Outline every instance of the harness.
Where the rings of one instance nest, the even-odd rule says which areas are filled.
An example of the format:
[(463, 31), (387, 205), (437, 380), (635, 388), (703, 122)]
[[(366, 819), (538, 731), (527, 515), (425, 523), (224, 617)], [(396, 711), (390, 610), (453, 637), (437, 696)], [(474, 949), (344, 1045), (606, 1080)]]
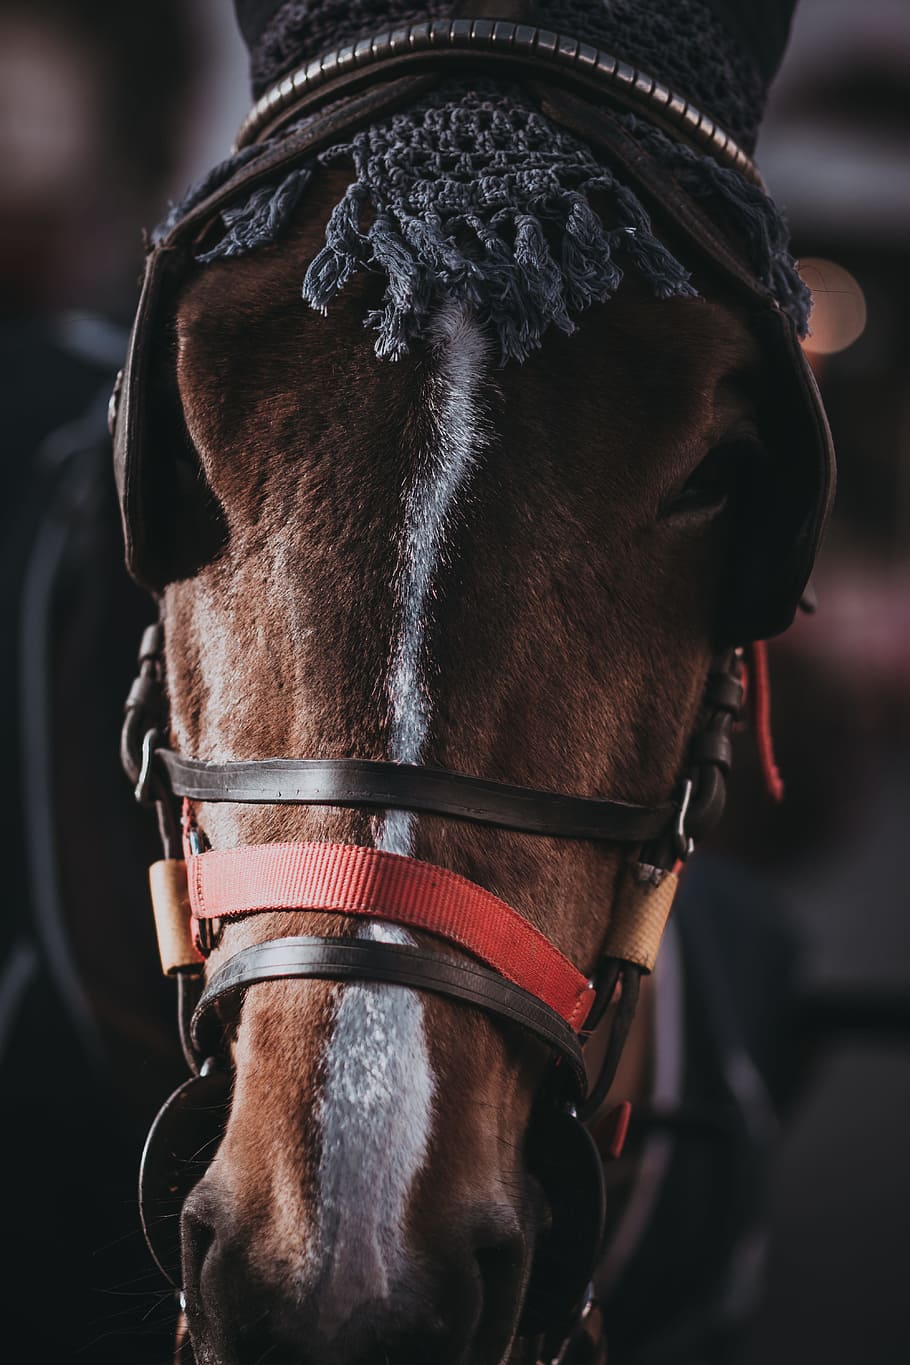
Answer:
[[(616, 121), (615, 111), (629, 108), (753, 180), (758, 176), (749, 159), (711, 119), (649, 76), (587, 45), (522, 23), (466, 18), (398, 28), (328, 54), (289, 76), (259, 101), (240, 131), (238, 145), (261, 146), (224, 186), (188, 212), (150, 252), (124, 373), (112, 399), (111, 419), (128, 568), (155, 593), (193, 568), (186, 556), (216, 546), (221, 528), (174, 452), (180, 421), (172, 356), (166, 343), (179, 284), (219, 210), (237, 196), (360, 127), (412, 102), (446, 76), (497, 75), (520, 79), (546, 115), (610, 156), (704, 263), (746, 306), (775, 374), (779, 409), (793, 459), (786, 499), (769, 499), (765, 523), (743, 529), (722, 633), (731, 643), (719, 651), (706, 681), (699, 724), (677, 783), (662, 806), (638, 806), (603, 797), (524, 788), (433, 767), (356, 759), (268, 758), (250, 762), (208, 763), (169, 748), (163, 625), (146, 630), (126, 711), (121, 755), (138, 800), (156, 808), (165, 857), (151, 868), (152, 897), (163, 969), (179, 983), (179, 1030), (192, 1077), (165, 1103), (147, 1139), (140, 1178), (140, 1210), (152, 1255), (175, 1287), (180, 1288), (178, 1213), (223, 1132), (231, 1090), (220, 1014), (256, 983), (282, 978), (388, 982), (454, 999), (521, 1029), (548, 1049), (552, 1059), (536, 1103), (526, 1157), (549, 1195), (554, 1225), (537, 1251), (519, 1333), (544, 1338), (541, 1358), (568, 1360), (602, 1238), (604, 1215), (602, 1158), (589, 1129), (602, 1112), (635, 1008), (641, 975), (652, 970), (683, 862), (722, 814), (731, 759), (731, 733), (742, 707), (743, 644), (788, 626), (808, 578), (833, 488), (833, 453), (820, 400), (791, 323), (746, 263), (743, 251)], [(312, 805), (417, 811), (538, 836), (622, 845), (628, 853), (598, 965), (590, 979), (526, 919), (484, 888), (446, 869), (363, 846), (305, 842), (210, 850), (191, 812), (196, 801)], [(281, 937), (243, 949), (205, 979), (205, 961), (233, 917), (303, 909), (378, 919), (426, 931), (445, 947), (326, 936)], [(588, 1086), (582, 1049), (613, 1004), (608, 1045), (600, 1074)], [(620, 1109), (606, 1126), (615, 1152), (626, 1117)], [(192, 545), (181, 529), (186, 507), (194, 511)]]

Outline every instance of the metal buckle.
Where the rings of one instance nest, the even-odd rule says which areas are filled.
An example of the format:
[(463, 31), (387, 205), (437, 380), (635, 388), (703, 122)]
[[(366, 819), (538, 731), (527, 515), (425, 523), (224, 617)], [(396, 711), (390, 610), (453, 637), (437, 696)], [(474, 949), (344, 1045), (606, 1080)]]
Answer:
[(141, 744), (139, 773), (134, 790), (135, 800), (142, 805), (151, 805), (155, 803), (155, 798), (152, 792), (152, 786), (154, 779), (153, 766), (154, 754), (162, 739), (161, 732), (153, 728), (146, 731)]
[(684, 861), (690, 856), (694, 849), (694, 840), (687, 834), (685, 826), (687, 816), (694, 792), (694, 784), (692, 778), (687, 778), (684, 783), (683, 790), (674, 832), (676, 849), (679, 858)]
[[(219, 945), (223, 930), (223, 921), (220, 917), (209, 920), (201, 919), (196, 922), (196, 942), (200, 952), (206, 957)], [(195, 825), (191, 825), (187, 831), (187, 845), (191, 855), (198, 855), (203, 853), (210, 847), (204, 835)]]

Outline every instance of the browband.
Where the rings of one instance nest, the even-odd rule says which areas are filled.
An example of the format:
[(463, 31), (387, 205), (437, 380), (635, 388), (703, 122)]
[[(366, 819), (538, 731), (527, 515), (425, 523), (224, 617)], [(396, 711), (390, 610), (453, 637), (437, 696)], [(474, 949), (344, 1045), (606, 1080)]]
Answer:
[[(269, 759), (244, 762), (212, 763), (184, 757), (165, 747), (155, 747), (152, 762), (164, 768), (172, 794), (195, 801), (325, 805), (404, 809), (432, 813), (520, 832), (563, 838), (641, 843), (659, 838), (666, 830), (675, 812), (672, 804), (644, 807), (598, 797), (584, 797), (496, 782), (438, 768), (360, 759)], [(148, 763), (139, 781), (147, 781)]]
[(389, 81), (403, 74), (473, 67), (477, 73), (545, 79), (646, 114), (648, 118), (761, 185), (761, 177), (749, 156), (721, 126), (687, 99), (646, 72), (598, 48), (550, 30), (510, 21), (463, 18), (405, 25), (346, 44), (309, 61), (274, 85), (258, 100), (238, 131), (235, 150), (272, 135), (292, 118), (301, 118), (335, 100), (353, 95), (378, 79)]
[(201, 996), (191, 1024), (192, 1039), (202, 1056), (206, 1051), (205, 1029), (218, 1002), (250, 985), (273, 980), (311, 978), (317, 979), (382, 981), (425, 990), (467, 1003), (523, 1027), (551, 1049), (568, 1065), (578, 1097), (584, 1095), (587, 1087), (585, 1068), (579, 1041), (573, 1029), (555, 1011), (534, 996), (478, 962), (454, 961), (413, 945), (327, 937), (289, 937), (264, 941), (241, 950), (210, 976)]

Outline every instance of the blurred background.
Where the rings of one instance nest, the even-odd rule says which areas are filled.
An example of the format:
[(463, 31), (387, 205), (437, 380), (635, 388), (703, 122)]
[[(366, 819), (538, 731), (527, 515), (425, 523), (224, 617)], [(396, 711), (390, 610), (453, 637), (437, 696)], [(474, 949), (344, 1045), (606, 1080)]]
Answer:
[[(151, 1102), (181, 1078), (168, 991), (156, 979), (143, 867), (158, 855), (153, 831), (132, 807), (116, 766), (117, 729), (140, 630), (151, 608), (122, 575), (103, 418), (134, 304), (144, 228), (193, 179), (226, 154), (248, 103), (247, 59), (225, 0), (158, 0), (153, 12), (115, 0), (0, 0), (0, 368), (5, 496), (0, 507), (0, 609), (10, 664), (0, 675), (3, 713), (12, 718), (0, 794), (8, 875), (0, 931), (0, 1109), (12, 1268), (3, 1274), (7, 1314), (23, 1309), (40, 1360), (157, 1361), (166, 1359), (170, 1308), (140, 1241), (129, 1189)], [(806, 1091), (786, 1122), (776, 1162), (768, 1285), (750, 1365), (906, 1361), (910, 1122), (910, 891), (902, 864), (910, 800), (910, 8), (904, 0), (801, 0), (783, 73), (774, 89), (757, 156), (771, 191), (787, 208), (804, 274), (817, 296), (809, 352), (825, 396), (840, 460), (840, 496), (814, 581), (820, 609), (771, 646), (775, 731), (788, 800), (774, 808), (763, 797), (750, 744), (741, 742), (730, 812), (715, 846), (787, 906), (806, 943), (806, 1035), (823, 1040)], [(46, 1320), (36, 1306), (36, 1283), (45, 1286)]]

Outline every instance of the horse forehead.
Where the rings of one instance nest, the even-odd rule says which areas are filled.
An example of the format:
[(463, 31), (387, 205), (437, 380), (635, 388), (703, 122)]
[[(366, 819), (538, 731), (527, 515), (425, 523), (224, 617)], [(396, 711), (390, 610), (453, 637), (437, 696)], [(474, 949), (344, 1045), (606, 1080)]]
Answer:
[[(266, 404), (272, 421), (256, 435), (263, 455), (276, 459), (288, 431), (343, 458), (361, 442), (372, 450), (404, 434), (418, 436), (422, 417), (418, 401), (434, 362), (422, 344), (396, 363), (377, 359), (362, 323), (364, 300), (373, 283), (356, 278), (324, 318), (305, 310), (295, 284), (299, 269), (299, 252), (282, 250), (265, 257), (212, 265), (193, 285), (178, 311), (181, 395), (194, 437), (203, 445), (211, 431), (226, 442), (260, 419)], [(642, 430), (672, 407), (695, 420), (708, 413), (716, 386), (730, 375), (758, 375), (762, 365), (761, 347), (742, 313), (717, 298), (655, 300), (635, 279), (627, 279), (614, 298), (588, 310), (572, 336), (552, 330), (541, 348), (522, 364), (486, 365), (491, 413), (502, 402), (538, 408), (541, 422), (547, 422), (546, 405), (536, 400), (545, 391), (560, 396), (559, 425), (583, 426), (586, 411), (604, 409), (613, 397), (660, 396), (661, 404), (644, 407), (639, 422)], [(382, 461), (395, 470), (400, 460)]]

